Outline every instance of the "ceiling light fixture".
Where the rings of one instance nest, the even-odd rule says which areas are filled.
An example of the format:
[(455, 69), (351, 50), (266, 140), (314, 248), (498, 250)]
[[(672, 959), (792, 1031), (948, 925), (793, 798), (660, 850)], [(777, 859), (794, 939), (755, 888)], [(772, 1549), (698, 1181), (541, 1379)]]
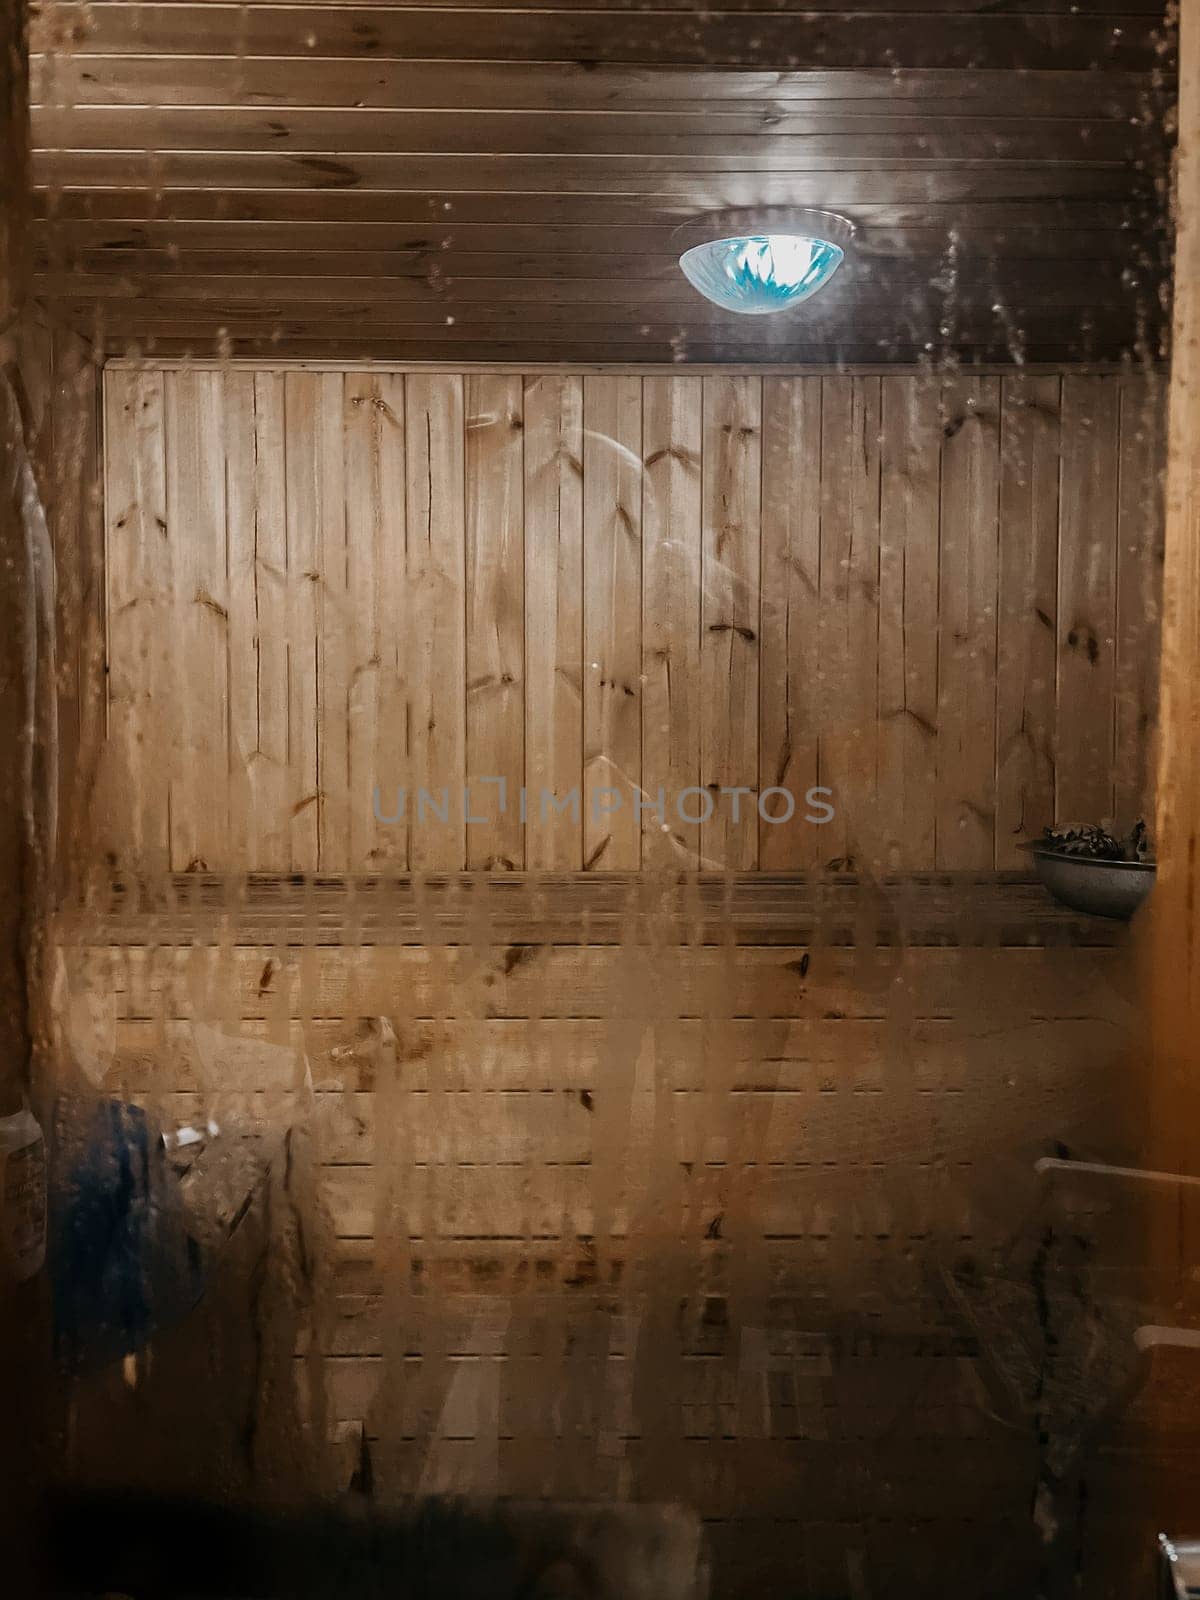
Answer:
[(842, 262), (855, 230), (849, 220), (833, 213), (772, 207), (756, 211), (725, 212), (691, 222), (676, 232), (677, 243), (688, 244), (679, 257), (680, 268), (693, 287), (719, 308), (746, 315), (770, 315), (802, 303), (828, 283)]

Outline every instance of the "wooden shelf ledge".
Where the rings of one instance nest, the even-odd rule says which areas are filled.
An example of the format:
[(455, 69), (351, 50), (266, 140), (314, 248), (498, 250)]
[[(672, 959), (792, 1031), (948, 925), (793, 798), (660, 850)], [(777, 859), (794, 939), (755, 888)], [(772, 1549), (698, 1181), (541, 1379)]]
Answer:
[(1035, 879), (1012, 873), (926, 873), (867, 880), (852, 876), (754, 873), (663, 878), (632, 874), (465, 874), (419, 876), (178, 875), (149, 878), (120, 877), (91, 885), (84, 901), (60, 910), (54, 933), (63, 943), (104, 945), (209, 943), (329, 945), (426, 944), (612, 944), (629, 940), (699, 944), (976, 947), (1112, 947), (1126, 944), (1130, 932), (1125, 924), (1076, 914), (1056, 903)]

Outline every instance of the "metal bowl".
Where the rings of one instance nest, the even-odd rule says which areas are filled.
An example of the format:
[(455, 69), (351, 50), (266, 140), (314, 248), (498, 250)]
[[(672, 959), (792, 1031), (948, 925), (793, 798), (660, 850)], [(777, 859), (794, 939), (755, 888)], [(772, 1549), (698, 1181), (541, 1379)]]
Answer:
[(1050, 849), (1035, 848), (1032, 852), (1038, 877), (1046, 889), (1064, 905), (1083, 913), (1125, 920), (1131, 917), (1148, 895), (1154, 883), (1156, 869), (1154, 863), (1099, 860), (1070, 855)]

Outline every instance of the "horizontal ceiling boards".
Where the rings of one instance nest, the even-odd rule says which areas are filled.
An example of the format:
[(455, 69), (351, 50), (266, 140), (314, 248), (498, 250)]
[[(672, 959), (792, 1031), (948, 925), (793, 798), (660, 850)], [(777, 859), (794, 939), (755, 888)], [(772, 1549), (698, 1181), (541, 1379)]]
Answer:
[(438, 7), (117, 3), (56, 3), (46, 7), (34, 42), (40, 49), (73, 46), (101, 55), (225, 54), (294, 57), (314, 61), (324, 56), (393, 59), (583, 60), (640, 63), (840, 68), (873, 67), (889, 59), (897, 65), (928, 68), (1089, 69), (1152, 70), (1159, 62), (1152, 17), (1120, 14), (998, 15), (941, 11), (933, 26), (926, 15), (855, 10), (730, 14), (572, 7), (540, 10)]
[(731, 206), (881, 203), (888, 200), (949, 202), (1005, 198), (1012, 194), (1057, 198), (1065, 188), (1078, 197), (1132, 198), (1153, 192), (1153, 178), (1129, 163), (1105, 165), (992, 161), (973, 164), (881, 158), (861, 161), (829, 155), (794, 156), (765, 149), (750, 156), (623, 157), (597, 158), (375, 154), (312, 155), (264, 152), (211, 152), (41, 151), (34, 155), (35, 182), (112, 185), (131, 180), (148, 188), (282, 188), (304, 190), (357, 188), (389, 192), (438, 188), (451, 198), (456, 192), (535, 192), (549, 182), (559, 194), (674, 196), (700, 209)]
[[(570, 361), (563, 360), (562, 347), (537, 338), (496, 342), (497, 355), (486, 361), (473, 361), (463, 356), (463, 346), (427, 337), (417, 340), (364, 330), (356, 337), (347, 334), (337, 347), (345, 352), (330, 358), (330, 340), (302, 334), (287, 339), (288, 361), (307, 370), (320, 370), (335, 362), (340, 370), (392, 367), (419, 372), (457, 367), (466, 372), (494, 372), (522, 357), (525, 371), (562, 377), (609, 373), (616, 369), (643, 375), (678, 373), (684, 365), (689, 373), (736, 371), (754, 374), (822, 375), (833, 365), (839, 373), (879, 375), (886, 371), (911, 372), (928, 368), (928, 355), (914, 350), (901, 361), (890, 347), (884, 354), (864, 341), (840, 348), (832, 363), (828, 343), (790, 345), (785, 358), (766, 365), (756, 353), (740, 359), (736, 350), (705, 342), (701, 356), (688, 353), (687, 347), (668, 364), (647, 360), (644, 340), (615, 343), (577, 337), (572, 344)], [(130, 336), (126, 360), (137, 367), (146, 364), (215, 365), (276, 359), (280, 341), (273, 336), (246, 333), (213, 337), (211, 327), (191, 328), (191, 338), (180, 337), (177, 323), (170, 334), (151, 337)], [(1012, 351), (1006, 343), (981, 346), (972, 370), (995, 373), (1012, 368)], [(1070, 360), (1066, 347), (1044, 346), (1051, 354), (1020, 370), (1058, 373)], [(1133, 363), (1088, 363), (1088, 371), (1110, 374)]]
[[(319, 279), (361, 277), (391, 281), (413, 279), (428, 283), (431, 266), (437, 264), (447, 286), (475, 279), (487, 282), (506, 277), (529, 279), (583, 279), (619, 288), (622, 283), (671, 284), (676, 297), (684, 299), (674, 253), (607, 254), (593, 251), (480, 253), (419, 248), (379, 250), (257, 251), (250, 249), (146, 250), (131, 244), (68, 248), (59, 247), (46, 261), (77, 274), (111, 274), (136, 284), (145, 272), (167, 272), (183, 276), (268, 273), (284, 268), (288, 275)], [(1068, 293), (1073, 285), (1116, 286), (1126, 278), (1128, 269), (1113, 261), (1098, 261), (1069, 237), (1055, 250), (1021, 262), (1022, 280), (1044, 292)], [(925, 286), (946, 266), (943, 258), (915, 254), (899, 261), (893, 255), (861, 264), (855, 281), (869, 284), (886, 266), (897, 269), (891, 288)], [(958, 262), (959, 276), (968, 285), (986, 274), (978, 257)]]
[[(1172, 40), (1155, 0), (1077, 4), (1062, 0), (879, 0), (867, 10), (828, 0), (806, 6), (744, 1), (591, 4), (538, 0), (529, 5), (129, 3), (45, 3), (33, 30), (37, 260), (43, 297), (112, 348), (152, 338), (160, 351), (238, 348), (357, 356), (371, 332), (398, 354), (505, 360), (525, 342), (569, 360), (737, 360), (783, 361), (823, 347), (830, 361), (930, 354), (1092, 360), (1160, 354), (1167, 250), (1164, 204)], [(766, 323), (713, 310), (676, 275), (674, 228), (710, 210), (767, 205), (813, 206), (847, 212), (862, 229), (854, 255), (820, 301)]]
[[(447, 194), (426, 189), (397, 193), (326, 191), (221, 191), (110, 186), (71, 188), (47, 187), (34, 192), (34, 218), (56, 225), (61, 220), (103, 219), (295, 222), (299, 227), (316, 221), (355, 224), (341, 234), (350, 243), (359, 229), (386, 223), (416, 229), (419, 240), (440, 242), (462, 225), (586, 226), (610, 229), (655, 225), (673, 228), (695, 217), (685, 199), (675, 196), (634, 197), (510, 192)], [(1162, 240), (1161, 220), (1151, 195), (1134, 201), (1072, 196), (1014, 199), (1011, 194), (994, 199), (860, 201), (853, 219), (864, 227), (929, 226), (946, 244), (981, 227), (1048, 229), (1095, 227), (1113, 231), (1109, 248), (1124, 255), (1131, 243)]]
[[(261, 309), (251, 303), (214, 313), (211, 303), (131, 302), (99, 321), (99, 333), (107, 325), (135, 337), (138, 331), (165, 333), (176, 327), (195, 333), (254, 333), (265, 315), (286, 336), (326, 333), (361, 340), (384, 335), (418, 341), (425, 334), (447, 343), (469, 344), (480, 338), (518, 342), (523, 336), (557, 340), (565, 347), (559, 358), (568, 362), (570, 342), (576, 338), (604, 339), (611, 331), (605, 316), (577, 317), (562, 308), (538, 318), (514, 308), (488, 308), (473, 321), (447, 316), (430, 336), (429, 319), (415, 312), (380, 313), (367, 304), (349, 307), (341, 316), (320, 309), (293, 323), (271, 302)], [(708, 322), (659, 317), (656, 324), (636, 323), (623, 335), (628, 347), (640, 346), (640, 363), (653, 361), (653, 332), (677, 349), (691, 339), (731, 352), (743, 350), (747, 360), (794, 360), (790, 353), (807, 337), (807, 349), (840, 349), (845, 341), (861, 344), (874, 340), (874, 361), (886, 359), (891, 344), (905, 340), (918, 344), (927, 312), (889, 318), (880, 310), (873, 319), (858, 317), (842, 332), (827, 322), (788, 332), (747, 332), (728, 337)], [(954, 327), (974, 341), (1005, 345), (1013, 354), (1001, 313), (958, 319)], [(1053, 338), (1060, 319), (1059, 313), (1026, 313), (1022, 331), (1028, 337)], [(1075, 312), (1077, 340), (1089, 326), (1110, 333), (1112, 322), (1088, 321)], [(1143, 351), (1143, 359), (1153, 358), (1153, 349)]]
[(508, 63), (501, 74), (487, 61), (378, 62), (343, 58), (323, 59), (319, 74), (294, 58), (253, 57), (246, 54), (112, 57), (88, 54), (86, 42), (65, 52), (52, 49), (31, 61), (31, 93), (35, 105), (176, 107), (221, 105), (320, 108), (535, 110), (703, 110), (727, 102), (767, 114), (778, 106), (842, 105), (916, 115), (1070, 116), (1127, 120), (1147, 114), (1147, 81), (1144, 73), (1124, 71), (1030, 70), (1019, 74), (991, 68), (953, 73), (896, 67), (845, 71), (777, 71), (540, 62)]
[[(615, 365), (643, 371), (658, 351), (669, 351), (676, 368), (700, 362), (714, 368), (751, 365), (757, 370), (776, 364), (810, 371), (867, 369), (878, 372), (882, 364), (895, 363), (909, 367), (928, 359), (928, 352), (908, 339), (871, 341), (868, 336), (831, 345), (827, 340), (766, 351), (674, 335), (671, 341), (589, 336), (586, 330), (555, 339), (536, 329), (517, 338), (488, 336), (489, 365), (518, 362), (559, 370), (565, 367), (602, 371)], [(476, 333), (456, 342), (430, 335), (402, 338), (403, 330), (310, 326), (283, 329), (279, 337), (237, 328), (213, 330), (211, 323), (179, 325), (173, 318), (143, 327), (114, 330), (118, 348), (162, 358), (225, 358), (273, 359), (282, 346), (295, 360), (323, 360), (333, 348), (347, 361), (453, 365), (481, 343)], [(1038, 339), (1039, 364), (1057, 369), (1080, 361), (1080, 342), (1055, 344), (1043, 333)], [(993, 366), (1013, 364), (1012, 346), (1000, 336), (988, 342), (979, 334), (972, 343), (973, 361)]]
[[(428, 275), (336, 276), (339, 303), (328, 310), (349, 309), (362, 296), (376, 303), (416, 308), (422, 316), (431, 305), (466, 310), (479, 306), (570, 307), (573, 314), (624, 306), (634, 313), (666, 315), (687, 322), (728, 321), (720, 309), (694, 296), (677, 274), (654, 281), (607, 279), (599, 275), (517, 277), (505, 283), (486, 276), (431, 280)], [(865, 273), (838, 281), (803, 314), (807, 327), (837, 319), (842, 310), (878, 311), (883, 291), (891, 295), (890, 314), (949, 303), (947, 315), (978, 300), (978, 290), (969, 279), (941, 292), (924, 276), (900, 271), (893, 276)], [(175, 272), (163, 274), (154, 291), (159, 298), (195, 302), (214, 297), (227, 305), (260, 298), (276, 302), (329, 302), (329, 276), (282, 277), (262, 271), (255, 276)], [(1117, 305), (1124, 295), (1118, 274), (1102, 265), (1082, 264), (1068, 277), (1059, 263), (1038, 263), (1028, 278), (1043, 306), (1086, 306), (1096, 294), (1108, 294)], [(57, 298), (131, 299), (144, 297), (144, 285), (134, 276), (110, 274), (91, 277), (70, 273), (46, 278), (47, 290)], [(794, 321), (756, 320), (745, 327), (744, 334), (798, 326)]]
[[(275, 223), (56, 219), (51, 233), (41, 239), (41, 261), (84, 271), (154, 270), (255, 270), (274, 254), (285, 256), (288, 273), (340, 275), (381, 270), (391, 275), (424, 272), (435, 262), (452, 277), (508, 277), (516, 273), (549, 276), (656, 276), (676, 271), (676, 249), (671, 225), (622, 228), (619, 252), (602, 226), (469, 224), (431, 231), (386, 224), (360, 224), (351, 235), (335, 222)], [(1106, 256), (1112, 240), (1103, 228), (1042, 229), (978, 226), (954, 229), (954, 257), (962, 270), (970, 271), (998, 256), (1043, 265), (1069, 258), (1115, 273), (1124, 272), (1127, 262)], [(858, 259), (877, 271), (884, 260), (910, 263), (913, 269), (944, 261), (949, 242), (945, 228), (862, 228), (855, 243)], [(1131, 260), (1152, 259), (1153, 241), (1131, 240)]]
[(239, 111), (224, 107), (170, 111), (112, 107), (47, 109), (39, 121), (43, 142), (51, 149), (251, 152), (336, 154), (574, 157), (636, 156), (641, 160), (738, 158), (806, 171), (817, 161), (963, 164), (972, 162), (1058, 160), (1089, 164), (1123, 164), (1130, 152), (1129, 126), (1115, 119), (1024, 118), (1003, 129), (986, 118), (937, 114), (896, 118), (879, 109), (847, 114), (840, 102), (769, 114), (711, 108), (650, 112), (618, 111), (555, 112), (332, 109), (285, 111)]

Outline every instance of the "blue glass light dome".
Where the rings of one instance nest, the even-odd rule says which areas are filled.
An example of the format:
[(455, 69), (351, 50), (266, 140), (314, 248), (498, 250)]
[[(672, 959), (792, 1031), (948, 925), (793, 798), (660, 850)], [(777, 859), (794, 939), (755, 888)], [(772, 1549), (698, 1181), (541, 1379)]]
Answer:
[(678, 264), (690, 283), (712, 303), (728, 311), (759, 316), (782, 311), (807, 299), (829, 281), (845, 257), (842, 247), (825, 239), (785, 233), (768, 233), (711, 240), (684, 251)]

